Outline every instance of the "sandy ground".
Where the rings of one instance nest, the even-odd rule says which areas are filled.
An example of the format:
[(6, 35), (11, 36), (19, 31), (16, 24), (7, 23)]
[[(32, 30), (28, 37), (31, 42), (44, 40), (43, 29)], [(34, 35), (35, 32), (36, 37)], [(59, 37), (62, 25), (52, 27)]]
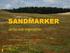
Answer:
[(70, 12), (65, 12), (67, 13), (58, 13), (58, 15), (70, 15)]

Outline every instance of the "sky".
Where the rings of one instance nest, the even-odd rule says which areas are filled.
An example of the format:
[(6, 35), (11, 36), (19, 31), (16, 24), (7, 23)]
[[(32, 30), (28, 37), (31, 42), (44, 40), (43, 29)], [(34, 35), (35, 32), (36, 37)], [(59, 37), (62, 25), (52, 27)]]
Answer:
[(0, 9), (9, 9), (22, 7), (33, 7), (31, 6), (38, 7), (55, 7), (66, 8), (70, 8), (70, 0), (0, 0)]

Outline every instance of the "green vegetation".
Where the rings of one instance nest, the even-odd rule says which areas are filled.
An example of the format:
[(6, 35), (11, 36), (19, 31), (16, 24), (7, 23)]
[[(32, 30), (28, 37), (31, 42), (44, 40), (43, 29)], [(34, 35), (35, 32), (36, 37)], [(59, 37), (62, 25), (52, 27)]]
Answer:
[(70, 8), (63, 8), (51, 7), (19, 7), (21, 8), (11, 9), (5, 10), (7, 11), (15, 13), (35, 13), (46, 14), (50, 14), (61, 13), (66, 12), (70, 12)]

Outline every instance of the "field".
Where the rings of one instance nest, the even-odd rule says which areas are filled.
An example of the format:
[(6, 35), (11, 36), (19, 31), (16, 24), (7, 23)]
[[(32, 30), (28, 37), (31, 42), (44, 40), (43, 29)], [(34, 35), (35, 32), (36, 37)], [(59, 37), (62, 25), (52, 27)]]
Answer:
[[(70, 14), (65, 14), (67, 15), (61, 14), (38, 14), (24, 13), (11, 13), (3, 11), (0, 11), (0, 53), (70, 53)], [(28, 17), (37, 18), (58, 18), (62, 21), (60, 21), (60, 24), (56, 25), (33, 25), (31, 24), (27, 25), (29, 24), (23, 25), (10, 25), (6, 22), (8, 18), (30, 18)], [(43, 30), (41, 31), (29, 31), (31, 30), (23, 31), (8, 31), (9, 28), (13, 28), (11, 27), (16, 27), (31, 28), (40, 28)]]

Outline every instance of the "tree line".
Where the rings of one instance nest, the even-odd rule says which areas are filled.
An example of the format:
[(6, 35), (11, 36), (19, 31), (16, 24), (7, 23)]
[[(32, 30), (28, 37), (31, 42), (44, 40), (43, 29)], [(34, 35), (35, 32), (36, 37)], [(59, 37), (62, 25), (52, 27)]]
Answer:
[(70, 12), (70, 8), (63, 8), (51, 7), (22, 7), (15, 9), (16, 8), (12, 9), (7, 9), (5, 10), (11, 12), (16, 13), (34, 13), (47, 14), (60, 13), (66, 12)]

